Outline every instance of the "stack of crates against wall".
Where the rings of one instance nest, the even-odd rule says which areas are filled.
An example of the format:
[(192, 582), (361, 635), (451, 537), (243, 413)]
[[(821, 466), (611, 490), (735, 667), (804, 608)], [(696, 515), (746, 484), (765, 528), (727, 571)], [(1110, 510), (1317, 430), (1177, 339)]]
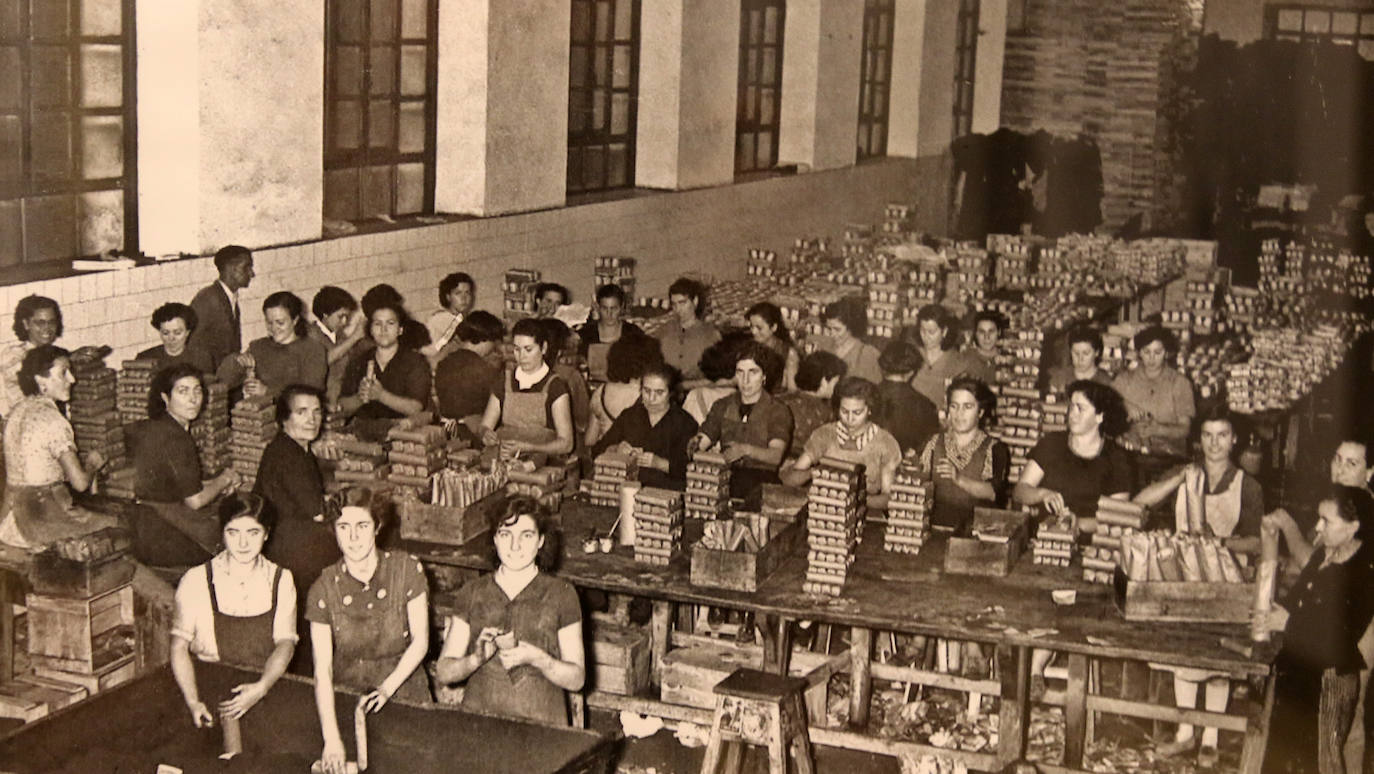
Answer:
[(829, 240), (825, 237), (800, 237), (795, 240), (791, 256), (791, 262), (795, 264), (807, 264), (811, 265), (828, 263), (829, 257)]
[(226, 384), (209, 380), (205, 384), (205, 402), (200, 413), (190, 425), (190, 431), (196, 443), (204, 478), (215, 477), (232, 465), (229, 399), (229, 389)]
[(148, 418), (148, 402), (151, 389), (152, 379), (157, 369), (157, 362), (152, 360), (135, 360), (123, 361), (117, 380), (116, 404), (121, 424), (128, 425)]
[(681, 544), (683, 525), (683, 494), (675, 491), (645, 486), (636, 493), (634, 505), (635, 530), (633, 548), (635, 561), (655, 565), (667, 565), (678, 552)]
[(1027, 288), (1033, 271), (1034, 245), (1016, 235), (1006, 235), (988, 234), (988, 251), (994, 255), (994, 286), (999, 289), (1023, 290)]
[(1090, 543), (1083, 551), (1083, 579), (1088, 583), (1111, 584), (1116, 566), (1120, 564), (1122, 539), (1126, 536), (1143, 530), (1145, 519), (1144, 506), (1129, 501), (1103, 497), (1098, 502), (1095, 530)]
[(508, 325), (533, 315), (536, 309), (536, 300), (534, 296), (534, 289), (541, 279), (540, 270), (512, 268), (505, 272), (503, 291), (504, 301), (503, 316)]
[(808, 494), (808, 563), (803, 589), (807, 593), (838, 596), (841, 592), (860, 537), (866, 510), (865, 470), (864, 465), (824, 457), (812, 470), (812, 478)]
[(252, 489), (264, 450), (277, 433), (274, 401), (267, 396), (246, 397), (235, 405), (231, 413), (231, 456), (233, 468), (243, 477), (242, 489)]
[(1260, 288), (1264, 287), (1281, 276), (1283, 272), (1284, 258), (1281, 242), (1278, 238), (1268, 238), (1261, 242), (1260, 250), (1257, 260), (1259, 274)]
[(1128, 341), (1135, 333), (1135, 328), (1112, 325), (1103, 335), (1103, 352), (1098, 364), (1100, 368), (1110, 375), (1115, 376), (1125, 369), (1127, 352), (1129, 348)]
[(618, 256), (601, 256), (596, 258), (594, 280), (597, 288), (607, 285), (618, 285), (629, 299), (635, 298), (636, 292), (636, 284), (635, 271), (636, 260), (632, 257)]
[(993, 434), (1008, 445), (1011, 459), (1010, 475), (1015, 481), (1024, 467), (1029, 452), (1040, 437), (1041, 397), (1038, 389), (1044, 335), (1040, 330), (1009, 328), (999, 341), (999, 351), (995, 361), (996, 384), (993, 389), (997, 395), (996, 422)]
[(729, 517), (729, 506), (730, 468), (722, 454), (715, 452), (698, 452), (693, 454), (687, 466), (685, 496), (685, 509), (688, 517), (706, 520), (712, 520)]
[(972, 305), (984, 298), (989, 279), (991, 260), (986, 249), (976, 243), (960, 242), (955, 250), (954, 270), (947, 275), (946, 297), (964, 305)]
[(916, 325), (916, 316), (920, 308), (940, 301), (940, 294), (943, 288), (943, 279), (941, 271), (936, 267), (929, 265), (920, 265), (906, 272), (905, 284), (911, 288), (911, 294), (908, 299), (907, 315), (903, 325)]
[(1319, 303), (1319, 307), (1344, 307), (1347, 300), (1362, 301), (1370, 298), (1374, 291), (1370, 288), (1371, 273), (1369, 256), (1356, 254), (1328, 243), (1314, 246), (1308, 257), (1304, 270), (1304, 278), (1308, 291), (1321, 299), (1328, 300), (1327, 304)]
[(96, 451), (107, 460), (106, 470), (115, 470), (125, 467), (125, 443), (117, 405), (117, 371), (106, 366), (101, 356), (79, 357), (75, 353), (70, 359), (71, 373), (75, 381), (71, 388), (68, 409), (78, 451), (82, 456)]
[(588, 495), (591, 504), (609, 507), (619, 507), (620, 487), (628, 481), (637, 480), (638, 464), (634, 456), (611, 450), (598, 455), (594, 460), (594, 477), (590, 480), (581, 480), (580, 491)]
[(1114, 242), (1111, 251), (1111, 257), (1117, 273), (1142, 285), (1159, 285), (1182, 273), (1189, 248), (1178, 239), (1145, 239), (1128, 243)]
[(912, 233), (915, 229), (915, 219), (916, 209), (913, 205), (898, 203), (888, 203), (885, 208), (882, 230), (884, 234), (894, 234), (898, 235)]
[(776, 251), (761, 248), (748, 248), (747, 270), (748, 276), (767, 277), (775, 277), (779, 267)]
[[(844, 297), (844, 293), (832, 285), (827, 285), (827, 288), (814, 288), (812, 292), (808, 293), (808, 304), (807, 315), (804, 320), (803, 331), (810, 342), (826, 336), (824, 329), (823, 319), (825, 311), (828, 306)], [(808, 345), (807, 352), (813, 351), (814, 345)]]
[(547, 466), (531, 470), (517, 469), (513, 467), (507, 471), (507, 479), (506, 490), (508, 494), (532, 497), (543, 507), (552, 511), (559, 510), (566, 490), (566, 479), (567, 473), (564, 467), (560, 466)]
[(432, 475), (448, 466), (447, 438), (444, 429), (436, 424), (411, 429), (392, 428), (388, 431), (386, 447), (388, 463), (387, 481), (397, 487), (409, 490), (418, 497), (429, 494), (432, 489)]
[(906, 458), (898, 467), (890, 493), (887, 522), (884, 538), (884, 550), (899, 553), (918, 554), (930, 534), (930, 524), (926, 512), (928, 489), (921, 477), (915, 458)]

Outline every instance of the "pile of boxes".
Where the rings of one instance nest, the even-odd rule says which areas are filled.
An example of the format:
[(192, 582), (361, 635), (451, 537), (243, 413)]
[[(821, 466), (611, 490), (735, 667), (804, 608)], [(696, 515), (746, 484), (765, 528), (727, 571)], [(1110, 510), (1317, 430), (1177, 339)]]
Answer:
[(432, 491), (432, 475), (448, 466), (447, 438), (442, 426), (430, 425), (413, 429), (392, 428), (388, 433), (387, 454), (389, 465), (387, 481), (395, 486), (409, 488), (418, 494)]
[(150, 360), (127, 360), (122, 363), (117, 379), (116, 403), (121, 423), (127, 425), (148, 418), (148, 404), (153, 377), (157, 369), (157, 362)]
[(1144, 530), (1145, 514), (1144, 506), (1129, 501), (1104, 497), (1099, 499), (1096, 520), (1096, 528), (1089, 545), (1084, 550), (1082, 561), (1084, 580), (1089, 583), (1112, 584), (1115, 569), (1121, 562), (1121, 548), (1123, 538)]
[(838, 596), (841, 592), (860, 537), (866, 509), (865, 470), (863, 465), (824, 457), (812, 470), (812, 477), (808, 495), (808, 562), (803, 589), (807, 593)]
[(633, 257), (617, 256), (602, 256), (595, 258), (594, 279), (597, 288), (607, 285), (618, 285), (629, 299), (635, 298), (636, 292), (636, 284), (635, 271), (636, 261)]
[(230, 455), (233, 467), (241, 475), (243, 482), (241, 488), (247, 490), (253, 487), (265, 448), (277, 434), (274, 400), (266, 396), (246, 397), (235, 405), (231, 413)]
[(919, 470), (911, 460), (905, 460), (898, 466), (889, 495), (884, 543), (884, 550), (900, 553), (918, 554), (930, 534), (930, 523), (926, 512), (928, 492), (927, 484), (922, 480)]
[(560, 466), (546, 466), (532, 469), (532, 462), (529, 469), (513, 466), (508, 469), (506, 490), (508, 494), (532, 497), (544, 508), (554, 511), (561, 507), (562, 499), (565, 492), (565, 469)]
[(196, 443), (203, 477), (210, 478), (217, 476), (232, 465), (232, 435), (230, 426), (229, 389), (225, 384), (208, 380), (205, 384), (205, 400), (200, 413), (190, 425), (190, 432)]
[(339, 457), (336, 463), (334, 474), (334, 481), (341, 486), (365, 484), (372, 485), (378, 484), (384, 480), (388, 471), (386, 450), (383, 444), (359, 440), (350, 436), (340, 435), (329, 440)]
[(759, 248), (749, 248), (747, 262), (747, 272), (749, 276), (774, 277), (779, 267), (776, 251)]
[(503, 287), (504, 312), (503, 316), (508, 325), (533, 315), (536, 310), (535, 287), (541, 280), (541, 274), (538, 270), (513, 268), (505, 272)]
[(114, 369), (106, 367), (101, 357), (80, 358), (73, 355), (70, 365), (75, 382), (71, 388), (68, 409), (78, 451), (82, 456), (96, 451), (106, 459), (110, 470), (124, 468), (125, 448), (123, 432), (117, 407), (117, 375)]
[(1041, 435), (1041, 397), (1038, 391), (1044, 334), (1039, 330), (1009, 328), (999, 341), (999, 352), (996, 358), (996, 384), (992, 387), (997, 396), (996, 414), (997, 420), (993, 432), (997, 438), (1007, 444), (1011, 459), (1010, 475), (1013, 481), (1017, 479), (1027, 460), (1027, 456)]
[(915, 218), (916, 208), (912, 205), (897, 203), (888, 203), (885, 208), (882, 230), (884, 234), (895, 235), (909, 234), (916, 229)]
[(728, 517), (729, 509), (730, 468), (723, 455), (717, 452), (703, 452), (697, 451), (689, 461), (686, 474), (685, 509), (689, 517), (706, 520), (712, 520)]
[(635, 528), (633, 549), (635, 561), (655, 565), (667, 565), (678, 552), (681, 545), (683, 525), (683, 494), (675, 491), (644, 486), (635, 495), (634, 510)]
[(995, 254), (994, 271), (994, 282), (996, 287), (1001, 289), (1022, 290), (1028, 288), (1032, 270), (1034, 247), (1032, 243), (1010, 235), (1000, 235), (988, 234), (988, 251)]
[(594, 475), (592, 480), (581, 480), (580, 491), (587, 495), (592, 504), (607, 507), (619, 507), (620, 487), (627, 482), (636, 480), (638, 473), (638, 462), (634, 456), (609, 449), (594, 459)]
[(1076, 549), (1074, 519), (1070, 513), (1058, 516), (1054, 516), (1040, 525), (1036, 536), (1031, 542), (1033, 563), (1053, 566), (1068, 567), (1072, 560)]

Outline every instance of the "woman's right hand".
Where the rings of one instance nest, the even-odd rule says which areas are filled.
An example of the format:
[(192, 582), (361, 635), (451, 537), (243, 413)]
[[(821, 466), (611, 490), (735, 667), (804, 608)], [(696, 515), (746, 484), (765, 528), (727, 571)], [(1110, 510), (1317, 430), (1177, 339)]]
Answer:
[(346, 763), (345, 752), (341, 740), (326, 741), (323, 747), (320, 760), (325, 774), (346, 774)]
[(491, 446), (499, 444), (499, 437), (494, 429), (484, 429), (482, 436), (482, 441), (484, 446)]
[(214, 717), (203, 701), (196, 701), (187, 705), (190, 712), (193, 723), (196, 728), (205, 728), (213, 726), (214, 721)]
[(500, 630), (496, 627), (487, 626), (481, 629), (478, 635), (476, 645), (476, 651), (482, 663), (484, 663), (494, 656), (498, 649), (495, 642), (496, 637), (500, 635)]
[(699, 433), (692, 441), (692, 448), (700, 452), (704, 452), (709, 450), (712, 444), (711, 439), (705, 433)]
[(241, 352), (234, 357), (238, 365), (243, 368), (255, 368), (255, 360), (252, 354), (248, 352)]
[(1062, 515), (1068, 510), (1062, 493), (1054, 490), (1041, 488), (1042, 495), (1041, 504), (1054, 515)]
[(266, 395), (268, 391), (266, 385), (260, 380), (256, 378), (246, 379), (243, 385), (243, 392), (246, 397), (256, 397)]
[(233, 491), (240, 485), (242, 480), (240, 474), (235, 470), (231, 468), (222, 472), (217, 478), (222, 493), (228, 493)]

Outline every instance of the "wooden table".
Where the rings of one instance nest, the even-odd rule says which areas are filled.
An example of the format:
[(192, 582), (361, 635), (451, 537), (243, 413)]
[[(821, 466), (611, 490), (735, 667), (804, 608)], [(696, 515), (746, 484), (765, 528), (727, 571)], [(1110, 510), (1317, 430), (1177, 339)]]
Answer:
[[(1223, 635), (1244, 641), (1249, 634), (1243, 626), (1128, 622), (1118, 613), (1108, 587), (1083, 583), (1079, 568), (1040, 568), (1025, 556), (1007, 579), (948, 576), (942, 572), (943, 542), (931, 543), (916, 557), (882, 551), (882, 525), (868, 524), (841, 598), (820, 597), (800, 591), (806, 563), (804, 551), (787, 561), (754, 593), (691, 586), (686, 553), (664, 568), (637, 564), (628, 546), (607, 554), (582, 554), (581, 539), (594, 527), (606, 531), (616, 516), (613, 510), (567, 500), (561, 514), (566, 545), (558, 575), (579, 587), (651, 598), (654, 677), (657, 683), (662, 659), (674, 637), (670, 629), (674, 602), (754, 611), (761, 623), (766, 669), (785, 672), (791, 650), (788, 622), (809, 620), (850, 627), (851, 730), (813, 729), (813, 741), (875, 752), (914, 751), (960, 757), (974, 769), (993, 770), (1024, 757), (1027, 744), (1031, 650), (1039, 648), (1064, 653), (1068, 663), (1068, 689), (1047, 699), (1064, 704), (1067, 724), (1065, 768), (1076, 771), (1081, 765), (1090, 713), (1103, 712), (1174, 721), (1180, 719), (1246, 733), (1241, 771), (1259, 771), (1272, 701), (1272, 680), (1265, 679), (1264, 701), (1247, 717), (1188, 711), (1088, 693), (1088, 676), (1092, 659), (1111, 658), (1209, 668), (1237, 678), (1270, 676), (1273, 651), (1268, 649), (1247, 658), (1220, 646)], [(961, 753), (913, 744), (878, 743), (865, 733), (874, 677), (1002, 696), (999, 749), (994, 753)], [(910, 633), (995, 645), (999, 666), (999, 680), (976, 680), (872, 662), (872, 632)], [(476, 571), (490, 569), (489, 537), (483, 536), (461, 547), (412, 542), (399, 545), (430, 565)], [(666, 705), (657, 708), (672, 719), (700, 722), (710, 714)], [(1070, 607), (1054, 605), (1049, 591), (1062, 588), (1077, 589), (1078, 602)], [(625, 706), (622, 697), (592, 696), (592, 706)], [(701, 534), (700, 522), (687, 521), (684, 546)]]

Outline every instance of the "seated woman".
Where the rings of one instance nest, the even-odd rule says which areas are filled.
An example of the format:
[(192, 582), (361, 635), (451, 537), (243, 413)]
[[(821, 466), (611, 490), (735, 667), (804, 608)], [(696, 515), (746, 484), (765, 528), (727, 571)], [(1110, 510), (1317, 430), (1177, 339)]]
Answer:
[(52, 344), (63, 334), (63, 322), (59, 305), (53, 299), (36, 295), (29, 295), (19, 300), (14, 310), (13, 327), (17, 340), (0, 348), (0, 418), (8, 417), (13, 406), (25, 397), (18, 383), (18, 374), (26, 354), (35, 347)]
[(825, 424), (816, 429), (807, 440), (803, 451), (796, 461), (781, 471), (782, 481), (791, 486), (804, 486), (811, 478), (811, 468), (829, 457), (844, 461), (864, 464), (869, 506), (877, 508), (884, 508), (902, 455), (896, 439), (872, 420), (877, 400), (877, 387), (863, 378), (848, 376), (839, 382), (834, 393), (837, 404), (838, 421)]
[(1160, 326), (1152, 326), (1135, 335), (1134, 342), (1140, 362), (1136, 369), (1125, 371), (1117, 376), (1112, 385), (1124, 399), (1131, 426), (1124, 439), (1145, 450), (1180, 455), (1185, 453), (1185, 443), (1196, 411), (1192, 384), (1187, 378), (1166, 364), (1166, 358), (1177, 352), (1177, 340), (1169, 330)]
[(328, 353), (324, 346), (308, 336), (303, 303), (300, 298), (287, 291), (279, 291), (268, 296), (262, 306), (268, 336), (252, 341), (245, 352), (223, 359), (217, 373), (217, 379), (232, 388), (242, 386), (245, 397), (266, 396), (274, 398), (289, 384), (303, 384), (325, 390), (328, 368)]
[(536, 306), (535, 317), (541, 319), (552, 318), (560, 307), (570, 304), (572, 300), (571, 295), (567, 288), (559, 284), (547, 282), (542, 282), (535, 285), (534, 292)]
[(728, 464), (732, 465), (731, 496), (756, 503), (761, 495), (763, 483), (779, 483), (778, 470), (793, 433), (793, 420), (790, 410), (766, 392), (766, 373), (775, 379), (780, 376), (782, 364), (773, 351), (753, 341), (746, 341), (736, 351), (735, 381), (738, 392), (718, 400), (712, 407), (690, 448), (703, 452), (718, 444)]
[(514, 497), (492, 522), (492, 538), (497, 560), (496, 571), (465, 584), (455, 597), (448, 632), (434, 672), (441, 683), (468, 682), (461, 706), (471, 711), (524, 718), (552, 725), (569, 725), (565, 692), (581, 691), (586, 674), (580, 601), (572, 585), (548, 573), (558, 554), (558, 536), (551, 533), (551, 518), (529, 497)]
[(620, 413), (592, 450), (593, 457), (612, 448), (638, 457), (638, 480), (646, 486), (681, 491), (685, 489), (688, 444), (698, 430), (698, 424), (685, 410), (671, 402), (670, 398), (676, 386), (676, 372), (664, 363), (654, 362), (645, 368), (640, 379), (641, 390), (639, 401)]
[(878, 386), (879, 404), (875, 420), (895, 436), (904, 454), (919, 454), (940, 429), (939, 413), (934, 404), (914, 389), (909, 382), (921, 365), (920, 355), (910, 343), (898, 339), (890, 342), (881, 353), (879, 364), (885, 377)]
[(806, 442), (818, 427), (834, 421), (835, 417), (833, 398), (835, 388), (846, 373), (846, 366), (842, 360), (830, 352), (816, 351), (801, 359), (796, 377), (797, 391), (781, 394), (777, 399), (789, 408), (793, 415), (794, 429), (787, 456), (795, 458), (802, 454)]
[(431, 371), (428, 361), (414, 349), (402, 344), (401, 337), (408, 318), (403, 308), (389, 300), (383, 300), (371, 309), (368, 319), (368, 333), (375, 346), (354, 356), (345, 372), (342, 387), (341, 409), (350, 416), (352, 425), (361, 436), (382, 439), (390, 427), (397, 420), (423, 411), (431, 397)]
[(48, 343), (27, 351), (16, 378), (25, 397), (11, 408), (3, 430), (6, 485), (0, 511), (0, 543), (36, 551), (55, 541), (118, 525), (118, 520), (76, 506), (67, 485), (80, 492), (88, 489), (105, 460), (98, 451), (88, 454), (84, 463), (78, 456), (73, 428), (56, 404), (69, 401), (72, 379), (68, 351)]
[(182, 362), (156, 372), (150, 390), (149, 419), (126, 428), (126, 444), (136, 469), (134, 492), (140, 503), (149, 506), (148, 512), (141, 509), (134, 525), (136, 557), (152, 566), (189, 566), (203, 563), (218, 552), (221, 532), (214, 514), (200, 511), (224, 494), (234, 491), (240, 483), (240, 475), (230, 467), (209, 482), (203, 482), (196, 443), (189, 432), (190, 423), (198, 416), (205, 400), (201, 372), (191, 365)]
[(922, 357), (922, 364), (912, 379), (912, 387), (939, 408), (944, 408), (945, 392), (947, 382), (973, 369), (981, 368), (981, 361), (975, 362), (965, 353), (957, 349), (958, 332), (954, 317), (945, 307), (938, 304), (929, 304), (919, 309), (916, 326), (903, 331), (902, 337), (918, 349)]
[(499, 318), (489, 312), (478, 310), (469, 313), (458, 326), (456, 334), (456, 348), (439, 362), (435, 370), (434, 383), (440, 417), (447, 421), (460, 423), (476, 436), (479, 428), (481, 417), (502, 376), (502, 372), (491, 360), (493, 353), (505, 338), (505, 326)]
[(878, 363), (880, 354), (876, 348), (862, 340), (867, 324), (866, 312), (862, 301), (854, 297), (846, 297), (832, 303), (826, 307), (822, 316), (825, 333), (829, 340), (822, 343), (822, 349), (836, 355), (845, 363), (847, 375), (866, 379), (876, 384), (882, 380), (882, 372)]
[[(592, 418), (591, 398), (587, 379), (582, 374), (579, 347), (580, 337), (563, 321), (555, 317), (538, 319), (545, 330), (549, 346), (546, 359), (555, 375), (563, 380), (568, 389), (570, 409), (574, 434), (574, 450), (580, 457), (585, 449), (585, 440)], [(637, 337), (642, 340), (648, 337)]]
[(309, 623), (314, 662), (315, 696), (323, 740), (322, 760), (327, 771), (342, 771), (345, 755), (335, 709), (335, 687), (363, 694), (365, 710), (378, 713), (393, 697), (411, 704), (431, 701), (425, 672), (419, 668), (429, 643), (428, 588), (421, 564), (410, 554), (377, 549), (378, 534), (394, 520), (396, 510), (389, 492), (360, 486), (346, 490), (341, 508), (333, 517), (333, 530), (343, 559), (323, 571), (309, 590), (305, 615)]
[(919, 464), (925, 476), (934, 481), (934, 495), (930, 521), (934, 527), (950, 530), (961, 536), (969, 535), (975, 507), (997, 507), (1004, 503), (1007, 492), (1010, 454), (1006, 445), (986, 432), (995, 417), (996, 396), (981, 381), (967, 377), (958, 377), (946, 390), (947, 419), (945, 429), (929, 440), (922, 450)]
[[(735, 354), (740, 345), (752, 339), (748, 333), (734, 332), (716, 341), (704, 350), (696, 371), (702, 375), (696, 387), (691, 387), (683, 402), (683, 407), (699, 424), (703, 422), (716, 401), (736, 392), (734, 377)], [(665, 357), (665, 362), (673, 366), (672, 361)], [(683, 386), (687, 387), (685, 380)]]
[(590, 398), (590, 422), (586, 432), (586, 441), (589, 446), (597, 445), (600, 438), (623, 412), (639, 400), (641, 391), (641, 378), (646, 368), (656, 364), (661, 358), (657, 341), (646, 337), (629, 337), (621, 339), (610, 347), (607, 362), (607, 381), (593, 389)]
[(1062, 395), (1070, 383), (1080, 380), (1091, 380), (1107, 385), (1112, 383), (1111, 377), (1098, 367), (1104, 348), (1102, 336), (1097, 330), (1085, 325), (1071, 329), (1066, 339), (1069, 365), (1052, 367), (1049, 371), (1048, 389), (1051, 393)]
[[(1173, 493), (1175, 532), (1219, 536), (1233, 552), (1258, 553), (1263, 515), (1263, 493), (1258, 482), (1241, 471), (1231, 460), (1236, 441), (1235, 419), (1224, 405), (1219, 405), (1199, 417), (1199, 436), (1202, 458), (1147, 486), (1133, 498), (1134, 502), (1149, 506), (1157, 505)], [(1223, 673), (1210, 670), (1151, 663), (1152, 668), (1173, 672), (1174, 696), (1178, 706), (1190, 709), (1196, 708), (1199, 683), (1206, 682), (1205, 709), (1210, 712), (1225, 712), (1231, 684)], [(1181, 723), (1172, 742), (1156, 749), (1162, 755), (1173, 755), (1193, 749), (1198, 744), (1193, 724)], [(1202, 733), (1200, 762), (1217, 760), (1218, 730), (1208, 726)]]
[(995, 379), (996, 358), (1000, 351), (999, 342), (1002, 335), (1009, 325), (1007, 318), (1000, 312), (990, 309), (985, 309), (977, 312), (973, 317), (970, 327), (972, 338), (971, 345), (964, 350), (964, 356), (968, 363), (967, 374), (986, 384), (992, 384)]
[[(292, 574), (261, 555), (272, 528), (272, 518), (264, 512), (263, 498), (247, 493), (237, 493), (222, 500), (217, 508), (225, 549), (208, 561), (189, 569), (180, 580), (175, 595), (175, 611), (171, 633), (170, 658), (173, 675), (196, 727), (212, 726), (218, 716), (241, 719), (265, 697), (285, 671), (297, 643), (296, 614), (297, 594)], [(201, 661), (226, 663), (262, 673), (257, 681), (235, 685), (199, 682), (191, 655)]]
[[(1265, 773), (1308, 774), (1344, 771), (1343, 746), (1359, 697), (1359, 671), (1366, 666), (1356, 646), (1374, 616), (1374, 596), (1368, 592), (1374, 582), (1374, 532), (1374, 503), (1368, 490), (1335, 485), (1318, 505), (1317, 543), (1288, 595), (1268, 612), (1256, 615), (1255, 627), (1267, 631), (1285, 633), (1274, 666), (1273, 709), (1269, 727), (1283, 731), (1270, 734), (1262, 768)], [(1280, 524), (1266, 515), (1262, 528), (1276, 539)]]
[[(668, 293), (672, 313), (667, 323), (655, 334), (660, 342), (665, 362), (682, 373), (683, 389), (690, 390), (710, 385), (713, 380), (702, 372), (700, 364), (708, 347), (720, 342), (721, 334), (713, 325), (703, 319), (706, 305), (706, 289), (701, 283), (681, 276), (670, 285)], [(704, 419), (705, 411), (697, 421)]]
[(483, 442), (488, 445), (500, 443), (503, 458), (523, 453), (566, 455), (574, 449), (574, 433), (569, 389), (565, 381), (554, 372), (549, 362), (550, 343), (548, 337), (549, 329), (539, 320), (527, 318), (516, 323), (512, 330), (512, 345), (516, 366), (498, 385), (495, 393), (490, 397), (482, 419)]
[(430, 343), (421, 349), (421, 353), (436, 362), (453, 350), (450, 344), (455, 344), (458, 327), (472, 308), (475, 296), (475, 284), (471, 276), (463, 272), (447, 274), (439, 283), (438, 294), (441, 308), (431, 315), (425, 324), (430, 338)]
[(308, 329), (308, 336), (321, 344), (326, 350), (328, 367), (325, 392), (326, 396), (326, 407), (336, 405), (341, 393), (343, 376), (352, 350), (365, 336), (365, 316), (360, 313), (357, 300), (345, 290), (336, 286), (327, 285), (320, 288), (313, 297), (311, 309), (316, 321)]
[(586, 359), (589, 377), (593, 381), (604, 381), (606, 377), (606, 362), (611, 344), (625, 336), (646, 336), (638, 326), (622, 320), (622, 314), (626, 305), (626, 295), (618, 285), (608, 284), (599, 288), (596, 293), (597, 319), (586, 323), (579, 330), (581, 341), (581, 354)]
[(193, 308), (186, 304), (171, 302), (156, 308), (151, 319), (151, 325), (157, 332), (163, 344), (138, 352), (137, 360), (152, 360), (161, 368), (174, 363), (185, 362), (192, 364), (207, 374), (214, 372), (213, 361), (209, 353), (197, 346), (188, 346), (189, 340), (198, 323), (198, 318)]
[(773, 393), (796, 391), (795, 377), (800, 361), (800, 355), (784, 322), (779, 307), (769, 302), (761, 302), (755, 304), (748, 309), (745, 316), (754, 340), (769, 347), (784, 360), (784, 368), (782, 377)]

